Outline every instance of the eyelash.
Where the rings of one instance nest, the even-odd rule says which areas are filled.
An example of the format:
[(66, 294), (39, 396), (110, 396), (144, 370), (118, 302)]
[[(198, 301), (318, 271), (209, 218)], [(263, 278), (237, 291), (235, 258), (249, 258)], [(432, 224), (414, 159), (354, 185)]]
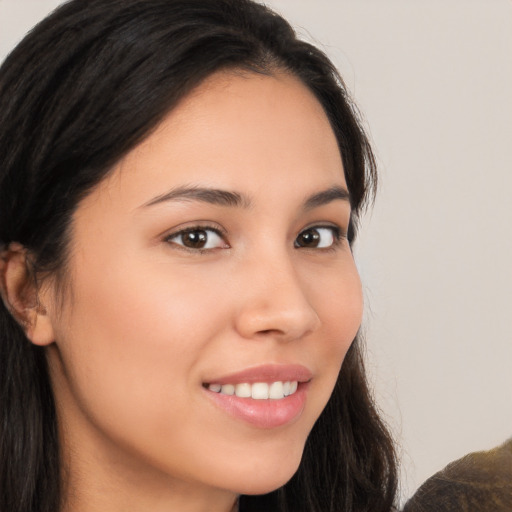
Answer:
[(218, 248), (225, 249), (230, 248), (229, 244), (226, 241), (226, 233), (217, 227), (203, 224), (185, 228), (180, 230), (165, 237), (164, 241), (174, 245), (179, 249), (189, 252), (202, 254), (209, 252), (216, 248), (196, 248), (188, 247), (182, 244), (177, 244), (174, 240), (180, 237), (182, 237), (190, 233), (199, 232), (212, 232), (224, 241), (225, 246)]
[[(338, 226), (334, 225), (312, 225), (302, 230), (297, 236), (294, 242), (294, 248), (310, 249), (308, 250), (334, 251), (338, 248), (347, 237), (345, 232)], [(332, 240), (331, 244), (325, 247), (306, 247), (297, 245), (297, 241), (299, 237), (309, 231), (318, 231), (320, 230), (330, 230), (332, 234)]]
[[(164, 241), (170, 244), (175, 245), (178, 249), (193, 253), (204, 254), (216, 249), (227, 249), (231, 247), (226, 240), (226, 233), (218, 228), (213, 226), (203, 224), (184, 228), (165, 237)], [(312, 225), (299, 232), (294, 242), (294, 247), (298, 249), (304, 249), (320, 251), (335, 251), (341, 245), (343, 241), (347, 239), (347, 234), (339, 226), (333, 225)], [(196, 248), (186, 246), (182, 243), (177, 243), (174, 241), (178, 238), (194, 232), (212, 232), (217, 236), (224, 241), (224, 247)], [(318, 231), (321, 230), (330, 230), (332, 234), (332, 240), (331, 244), (325, 247), (310, 247), (298, 245), (297, 239), (309, 231)]]

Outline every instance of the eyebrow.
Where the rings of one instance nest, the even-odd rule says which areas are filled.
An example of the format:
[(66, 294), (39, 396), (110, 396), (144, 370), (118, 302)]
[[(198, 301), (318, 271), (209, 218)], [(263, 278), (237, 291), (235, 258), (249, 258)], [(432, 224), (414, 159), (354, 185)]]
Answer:
[(148, 202), (143, 204), (142, 207), (146, 207), (168, 201), (174, 201), (191, 200), (204, 202), (220, 206), (249, 208), (251, 200), (242, 194), (225, 190), (192, 186), (183, 186), (174, 189), (164, 194), (157, 196)]
[(340, 186), (334, 186), (315, 194), (306, 199), (304, 206), (304, 210), (310, 210), (324, 205), (336, 200), (341, 200), (346, 201), (350, 203), (350, 195), (347, 189)]
[[(236, 192), (212, 188), (192, 186), (181, 186), (166, 193), (158, 196), (143, 204), (141, 207), (149, 207), (163, 202), (172, 201), (188, 201), (186, 200), (198, 201), (220, 206), (244, 208), (250, 208), (251, 204), (251, 200), (243, 194)], [(308, 197), (304, 202), (303, 209), (310, 210), (321, 206), (336, 200), (341, 200), (350, 202), (350, 195), (347, 189), (340, 186), (334, 186), (322, 191), (314, 194)]]

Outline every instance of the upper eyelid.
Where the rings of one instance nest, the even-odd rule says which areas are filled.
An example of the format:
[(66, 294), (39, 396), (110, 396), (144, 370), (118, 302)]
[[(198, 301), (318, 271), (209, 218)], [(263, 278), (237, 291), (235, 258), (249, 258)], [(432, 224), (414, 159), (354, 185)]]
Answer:
[[(194, 225), (176, 229), (173, 231), (163, 236), (163, 240), (166, 244), (174, 246), (175, 251), (176, 250), (184, 251), (191, 254), (204, 254), (221, 249), (225, 250), (231, 248), (231, 246), (225, 235), (225, 231), (217, 227), (210, 226), (203, 224), (199, 225)], [(199, 247), (198, 248), (188, 247), (184, 244), (175, 242), (175, 239), (189, 232), (193, 232), (194, 231), (211, 231), (222, 240), (225, 245), (224, 247), (213, 247), (209, 248)]]
[(348, 230), (339, 224), (328, 222), (316, 222), (318, 223), (313, 223), (301, 229), (298, 233), (299, 234), (310, 229), (330, 229), (334, 230), (338, 232), (340, 237), (346, 237)]
[(178, 236), (184, 233), (196, 230), (209, 230), (214, 232), (220, 236), (224, 238), (227, 236), (226, 230), (220, 226), (207, 223), (198, 222), (193, 224), (183, 226), (179, 226), (170, 230), (168, 230), (160, 236), (165, 240)]
[[(199, 222), (181, 227), (174, 228), (172, 231), (164, 233), (162, 237), (164, 241), (168, 241), (190, 231), (199, 230), (210, 230), (222, 238), (229, 246), (230, 243), (227, 237), (228, 235), (227, 231), (219, 225), (213, 225), (205, 221), (204, 222), (199, 221)], [(302, 233), (310, 229), (331, 229), (336, 232), (336, 239), (343, 239), (347, 238), (348, 230), (339, 224), (330, 222), (317, 222), (309, 224), (298, 231), (294, 239), (295, 240)]]
[[(203, 223), (199, 222), (188, 226), (174, 228), (170, 231), (166, 231), (163, 236), (166, 238), (190, 231), (199, 230), (211, 230), (222, 235), (227, 235), (227, 231), (223, 228), (217, 225), (213, 225), (208, 223)], [(322, 228), (338, 230), (342, 234), (346, 233), (347, 230), (338, 224), (329, 222), (318, 222), (309, 224), (302, 228), (297, 233), (297, 235), (308, 229)]]
[[(294, 241), (294, 248), (302, 251), (327, 252), (335, 250), (346, 241), (348, 240), (348, 231), (338, 224), (332, 223), (316, 223), (302, 229), (298, 234)], [(330, 229), (332, 232), (333, 240), (331, 244), (325, 247), (317, 246), (310, 247), (298, 245), (298, 239), (301, 234), (312, 229), (320, 230), (321, 229)]]

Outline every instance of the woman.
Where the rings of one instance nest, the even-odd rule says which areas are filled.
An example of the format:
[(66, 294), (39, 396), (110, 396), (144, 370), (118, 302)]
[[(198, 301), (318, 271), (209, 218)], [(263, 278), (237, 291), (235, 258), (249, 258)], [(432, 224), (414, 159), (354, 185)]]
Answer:
[(0, 186), (2, 263), (1, 360), (1, 510), (22, 511), (152, 510), (207, 511), (391, 511), (397, 479), (392, 444), (368, 393), (357, 337), (362, 308), (361, 287), (350, 249), (359, 215), (375, 189), (375, 168), (371, 150), (336, 71), (321, 52), (298, 39), (284, 20), (261, 5), (243, 0), (77, 0), (64, 5), (34, 29), (7, 59), (0, 72)]

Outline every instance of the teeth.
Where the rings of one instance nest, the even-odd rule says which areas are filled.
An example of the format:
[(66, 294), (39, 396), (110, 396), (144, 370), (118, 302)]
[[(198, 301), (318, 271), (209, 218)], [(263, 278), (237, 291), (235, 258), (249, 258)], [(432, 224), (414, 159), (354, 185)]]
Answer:
[(252, 385), (252, 391), (251, 395), (253, 399), (268, 399), (269, 397), (269, 385), (266, 383), (256, 383)]
[(221, 390), (220, 392), (223, 394), (230, 395), (234, 395), (235, 393), (235, 386), (230, 384), (225, 384), (227, 385), (222, 385)]
[(251, 389), (251, 385), (247, 383), (243, 383), (241, 384), (237, 384), (235, 387), (235, 392), (236, 396), (241, 397), (251, 397), (252, 392)]
[(235, 395), (242, 398), (251, 398), (256, 400), (275, 399), (282, 399), (296, 392), (298, 385), (298, 381), (277, 381), (270, 383), (256, 383), (252, 384), (248, 383), (240, 383), (235, 385), (231, 384), (226, 384), (222, 385), (218, 384), (210, 384), (206, 387), (211, 391), (227, 395)]
[(269, 398), (274, 399), (280, 399), (284, 397), (284, 386), (282, 382), (278, 381), (271, 384), (269, 390)]

